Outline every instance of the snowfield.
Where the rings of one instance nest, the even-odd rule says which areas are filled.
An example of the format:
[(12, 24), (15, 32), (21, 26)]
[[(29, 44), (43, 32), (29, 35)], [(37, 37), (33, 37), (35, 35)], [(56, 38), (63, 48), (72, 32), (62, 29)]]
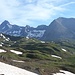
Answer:
[(22, 54), (22, 52), (14, 50), (9, 50), (13, 53), (18, 54)]
[(12, 60), (14, 62), (24, 62), (24, 61)]
[(7, 75), (39, 75), (37, 74), (26, 70), (13, 66), (0, 62), (0, 75), (2, 74)]
[(75, 74), (67, 71), (61, 70), (60, 69), (60, 73), (56, 73), (52, 75), (75, 75)]

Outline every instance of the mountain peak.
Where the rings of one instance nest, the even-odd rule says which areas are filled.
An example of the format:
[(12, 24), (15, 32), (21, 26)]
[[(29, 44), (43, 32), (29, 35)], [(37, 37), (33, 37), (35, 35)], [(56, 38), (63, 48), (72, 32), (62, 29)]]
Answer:
[(48, 40), (53, 41), (54, 40), (55, 41), (61, 39), (67, 39), (65, 38), (71, 39), (75, 38), (75, 18), (68, 18), (60, 17), (56, 19), (51, 22), (43, 36), (43, 40)]
[(10, 21), (4, 20), (6, 21), (2, 22), (1, 26), (4, 27), (12, 28), (12, 25), (8, 22)]
[(28, 25), (25, 26), (28, 28), (30, 28), (30, 26)]
[(56, 19), (64, 19), (64, 17), (59, 17)]
[(4, 24), (2, 23), (6, 24), (10, 24), (9, 21), (5, 20), (4, 22), (1, 23)]

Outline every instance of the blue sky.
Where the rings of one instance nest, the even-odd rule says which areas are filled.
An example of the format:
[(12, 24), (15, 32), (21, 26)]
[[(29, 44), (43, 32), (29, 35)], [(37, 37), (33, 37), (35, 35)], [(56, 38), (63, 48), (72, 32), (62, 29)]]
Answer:
[(22, 26), (28, 25), (36, 27), (37, 26), (43, 24), (49, 25), (50, 23), (50, 22), (59, 17), (64, 17), (71, 18), (69, 17), (73, 18), (71, 17), (75, 18), (75, 0), (0, 0), (0, 23), (4, 21), (4, 20), (8, 20), (11, 24), (16, 24)]

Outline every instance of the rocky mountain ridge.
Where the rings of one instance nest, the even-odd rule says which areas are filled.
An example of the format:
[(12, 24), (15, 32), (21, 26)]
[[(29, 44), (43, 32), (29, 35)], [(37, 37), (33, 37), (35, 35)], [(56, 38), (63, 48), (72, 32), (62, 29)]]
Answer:
[(6, 19), (0, 26), (0, 32), (3, 33), (8, 34), (14, 36), (22, 36), (31, 38), (35, 38), (46, 41), (54, 41), (64, 39), (75, 39), (75, 18), (66, 18), (60, 17), (52, 21), (49, 25), (50, 26), (42, 25), (37, 26), (39, 27), (33, 28), (35, 27), (31, 27), (28, 25), (24, 26), (24, 27), (16, 25), (14, 25), (10, 24)]
[(8, 34), (14, 36), (22, 36), (34, 38), (41, 38), (43, 35), (47, 27), (46, 25), (42, 25), (37, 27), (37, 28), (30, 27), (29, 25), (24, 26), (24, 27), (16, 25), (14, 25), (10, 24), (6, 19), (5, 21), (1, 23), (0, 28), (0, 32), (3, 33)]

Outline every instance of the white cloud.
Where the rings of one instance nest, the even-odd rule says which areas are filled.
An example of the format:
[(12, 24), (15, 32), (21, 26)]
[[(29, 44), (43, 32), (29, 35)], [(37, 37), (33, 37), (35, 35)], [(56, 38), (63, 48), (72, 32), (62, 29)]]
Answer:
[(59, 7), (63, 7), (73, 4), (75, 4), (75, 2), (71, 2), (64, 4)]
[(14, 14), (12, 13), (16, 12), (12, 10), (16, 7), (13, 6), (17, 6), (18, 2), (15, 1), (17, 0), (9, 0), (11, 1), (7, 0), (8, 1), (4, 0), (1, 0), (0, 3), (0, 20), (3, 19), (3, 20), (6, 19), (10, 20), (14, 18)]
[[(67, 5), (75, 3), (75, 2), (71, 2), (66, 4), (62, 4), (64, 3), (68, 1), (68, 0), (67, 1), (63, 0), (9, 0), (11, 1), (7, 0), (0, 0), (0, 21), (2, 21), (6, 19), (7, 20), (8, 20), (13, 23), (21, 25), (25, 25), (28, 24), (33, 25), (35, 22), (34, 21), (44, 21), (44, 22), (48, 20), (54, 16), (58, 14), (60, 13), (58, 12), (62, 12), (65, 11), (66, 8), (63, 6), (67, 6)], [(36, 22), (37, 23), (35, 24), (40, 24), (38, 23)]]

